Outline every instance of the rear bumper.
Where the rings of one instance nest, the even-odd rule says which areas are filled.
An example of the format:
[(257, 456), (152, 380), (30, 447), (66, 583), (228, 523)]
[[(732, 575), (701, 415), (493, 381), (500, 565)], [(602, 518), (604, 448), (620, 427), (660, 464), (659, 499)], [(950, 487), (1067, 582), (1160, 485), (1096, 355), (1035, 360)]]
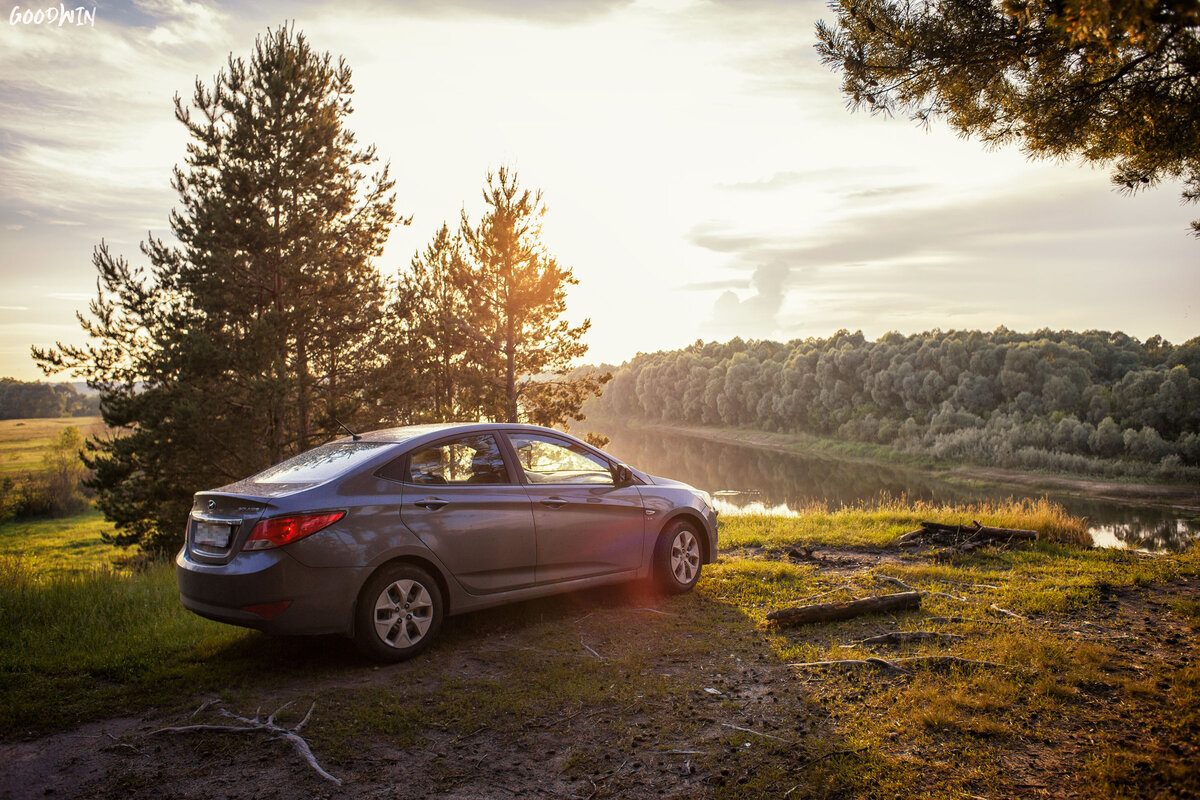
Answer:
[[(176, 556), (176, 574), (183, 607), (209, 619), (279, 634), (305, 634), (352, 633), (354, 606), (361, 578), (360, 570), (355, 568), (316, 568), (304, 566), (281, 549), (239, 554), (227, 565), (202, 564), (188, 559), (186, 548)], [(290, 605), (271, 618), (244, 609), (249, 606), (263, 606), (287, 601)]]

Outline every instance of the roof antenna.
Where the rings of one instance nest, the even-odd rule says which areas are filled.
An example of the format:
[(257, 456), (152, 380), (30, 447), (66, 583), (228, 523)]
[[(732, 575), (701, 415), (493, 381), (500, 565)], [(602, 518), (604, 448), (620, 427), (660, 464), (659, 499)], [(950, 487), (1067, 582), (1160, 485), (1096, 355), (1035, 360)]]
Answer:
[(353, 441), (359, 441), (363, 438), (361, 435), (354, 432), (347, 426), (334, 416), (333, 418), (340, 428), (344, 430), (351, 435)]

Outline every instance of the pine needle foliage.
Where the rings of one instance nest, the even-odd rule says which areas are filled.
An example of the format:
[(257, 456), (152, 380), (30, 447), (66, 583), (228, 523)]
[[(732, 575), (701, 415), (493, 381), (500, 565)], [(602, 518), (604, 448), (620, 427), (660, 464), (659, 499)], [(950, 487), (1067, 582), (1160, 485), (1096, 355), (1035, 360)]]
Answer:
[(185, 163), (173, 171), (179, 204), (169, 217), (174, 243), (150, 237), (140, 247), (150, 266), (136, 267), (101, 243), (92, 257), (98, 272), (98, 295), (78, 318), (91, 343), (33, 350), (45, 372), (70, 371), (101, 392), (101, 413), (113, 433), (89, 441), (87, 460), (100, 509), (116, 524), (113, 542), (167, 552), (179, 546), (193, 491), (232, 482), (315, 444), (337, 429), (337, 420), (370, 423), (373, 409), (364, 398), (378, 370), (385, 285), (373, 265), (395, 220), (387, 165), (366, 176), (377, 160), (373, 147), (360, 148), (345, 124), (352, 111), (351, 71), (345, 62), (313, 51), (304, 35), (285, 25), (258, 38), (249, 60), (231, 56), (210, 87), (198, 79), (190, 103), (175, 98), (175, 116), (190, 134)]
[[(853, 108), (888, 114), (903, 110), (922, 123), (941, 117), (964, 136), (974, 136), (991, 145), (1018, 143), (1032, 158), (1082, 157), (1085, 161), (1112, 167), (1112, 181), (1120, 191), (1131, 194), (1164, 181), (1181, 181), (1186, 202), (1200, 202), (1200, 4), (1192, 0), (838, 0), (831, 4), (836, 23), (817, 23), (818, 49), (823, 62), (844, 73), (843, 90)], [(1193, 233), (1200, 237), (1200, 221), (1195, 221)]]

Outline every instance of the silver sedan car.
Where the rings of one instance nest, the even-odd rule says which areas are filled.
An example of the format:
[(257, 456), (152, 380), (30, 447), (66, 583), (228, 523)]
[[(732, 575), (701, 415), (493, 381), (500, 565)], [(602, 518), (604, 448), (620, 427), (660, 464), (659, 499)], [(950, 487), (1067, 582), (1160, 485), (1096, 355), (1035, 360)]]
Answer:
[(435, 637), (445, 616), (521, 600), (630, 580), (653, 579), (667, 592), (688, 592), (717, 553), (717, 519), (709, 495), (685, 484), (645, 474), (562, 432), (530, 425), (478, 423), (408, 426), (347, 437), (310, 450), (237, 483), (196, 494), (176, 568), (182, 604), (200, 616), (282, 634), (346, 633), (370, 656), (400, 661), (419, 653)]

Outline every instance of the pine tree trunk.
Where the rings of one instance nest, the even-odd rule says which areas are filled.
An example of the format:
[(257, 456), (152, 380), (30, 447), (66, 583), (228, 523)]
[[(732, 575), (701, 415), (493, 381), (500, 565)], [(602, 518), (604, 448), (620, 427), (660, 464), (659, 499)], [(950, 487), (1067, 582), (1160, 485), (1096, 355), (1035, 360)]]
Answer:
[(307, 335), (301, 331), (297, 338), (298, 401), (298, 440), (300, 452), (308, 449), (310, 416), (310, 397)]
[[(268, 447), (270, 460), (273, 465), (282, 460), (283, 447), (282, 442), (283, 417), (282, 400), (279, 389), (285, 374), (284, 349), (281, 345), (279, 331), (274, 332), (273, 355), (271, 369), (274, 386), (270, 388), (269, 423), (269, 438)], [(273, 277), (273, 303), (276, 313), (275, 325), (282, 324), (282, 279), (277, 262)]]
[(517, 403), (515, 381), (515, 342), (513, 321), (510, 313), (507, 317), (506, 324), (506, 380), (507, 422), (512, 423), (518, 422), (517, 415)]

